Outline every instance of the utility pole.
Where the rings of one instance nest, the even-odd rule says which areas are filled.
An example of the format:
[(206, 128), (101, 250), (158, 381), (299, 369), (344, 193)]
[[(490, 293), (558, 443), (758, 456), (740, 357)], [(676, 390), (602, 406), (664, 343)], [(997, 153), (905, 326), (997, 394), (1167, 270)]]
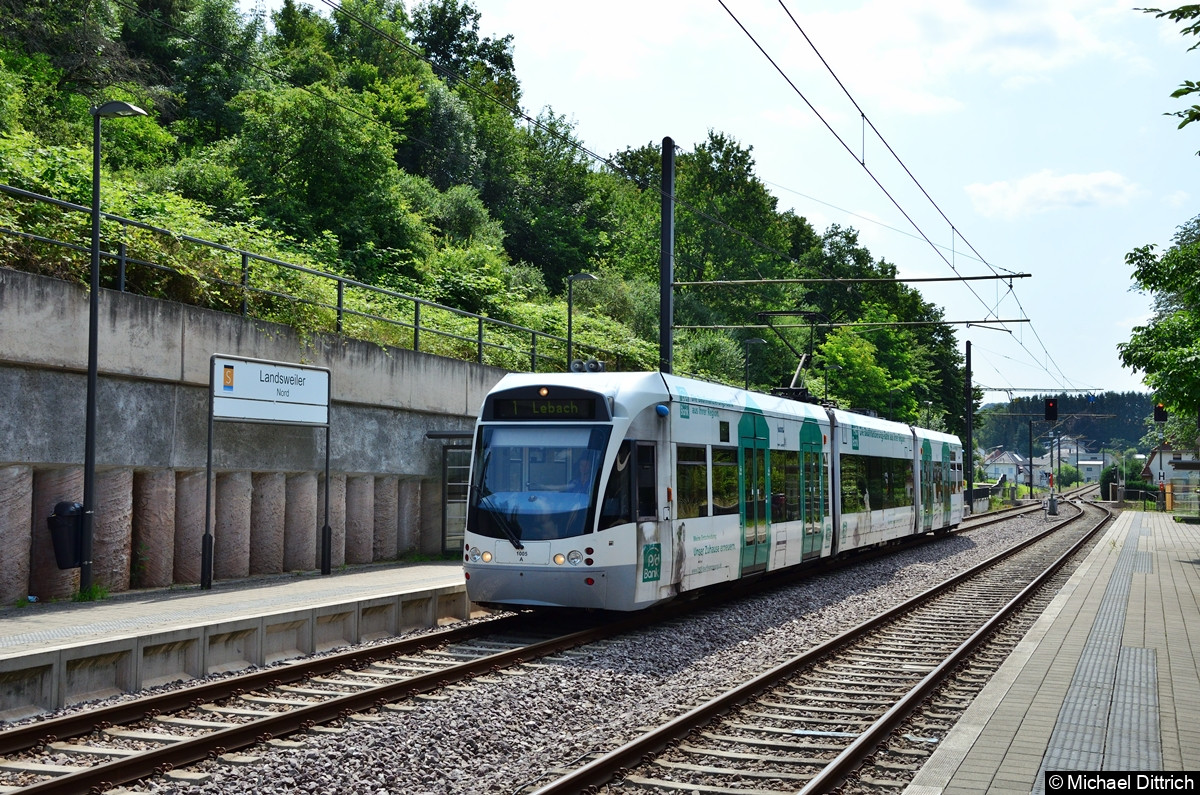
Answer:
[(674, 276), (673, 261), (675, 182), (675, 156), (673, 139), (665, 136), (662, 142), (661, 169), (660, 270), (660, 309), (659, 364), (660, 373), (671, 374), (673, 365), (673, 294)]
[(964, 448), (964, 463), (966, 479), (966, 490), (968, 504), (971, 501), (973, 486), (973, 426), (972, 422), (973, 404), (973, 398), (971, 380), (971, 341), (967, 339), (965, 351), (965, 398), (966, 442)]

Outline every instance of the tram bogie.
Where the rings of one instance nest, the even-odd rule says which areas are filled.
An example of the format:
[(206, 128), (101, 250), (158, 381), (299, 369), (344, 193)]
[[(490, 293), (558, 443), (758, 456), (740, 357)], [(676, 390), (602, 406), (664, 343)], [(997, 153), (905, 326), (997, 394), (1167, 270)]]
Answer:
[(628, 611), (645, 608), (684, 593), (957, 524), (962, 515), (961, 446), (953, 436), (730, 387), (653, 372), (507, 375), (487, 396), (475, 430), (464, 555), (468, 597), (482, 604), (578, 607)]

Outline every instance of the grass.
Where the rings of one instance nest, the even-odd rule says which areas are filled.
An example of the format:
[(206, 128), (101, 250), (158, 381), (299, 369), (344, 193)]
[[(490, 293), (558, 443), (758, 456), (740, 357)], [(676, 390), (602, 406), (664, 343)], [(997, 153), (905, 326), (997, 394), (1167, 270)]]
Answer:
[(104, 600), (109, 594), (109, 589), (103, 585), (98, 583), (94, 583), (85, 589), (81, 589), (72, 595), (72, 601), (77, 602), (90, 602)]

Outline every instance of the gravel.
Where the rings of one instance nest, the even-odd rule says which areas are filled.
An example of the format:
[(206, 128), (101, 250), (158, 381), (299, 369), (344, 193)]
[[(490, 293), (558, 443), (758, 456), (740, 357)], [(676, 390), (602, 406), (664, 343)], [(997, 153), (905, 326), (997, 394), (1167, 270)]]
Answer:
[(139, 793), (254, 793), (348, 793), (372, 795), (434, 795), (511, 793), (534, 781), (550, 781), (554, 767), (566, 766), (588, 753), (609, 751), (634, 737), (643, 728), (660, 724), (715, 695), (1018, 542), (1046, 526), (1040, 512), (805, 581), (710, 612), (624, 637), (560, 661), (525, 669), (525, 674), (449, 692), (444, 700), (418, 700), (414, 711), (398, 713), (382, 712), (383, 721), (367, 723), (346, 721), (342, 733), (295, 736), (305, 741), (300, 748), (258, 747), (241, 751), (262, 757), (257, 763), (236, 766), (209, 761), (190, 769), (211, 774), (209, 781), (196, 784), (161, 777), (126, 790)]

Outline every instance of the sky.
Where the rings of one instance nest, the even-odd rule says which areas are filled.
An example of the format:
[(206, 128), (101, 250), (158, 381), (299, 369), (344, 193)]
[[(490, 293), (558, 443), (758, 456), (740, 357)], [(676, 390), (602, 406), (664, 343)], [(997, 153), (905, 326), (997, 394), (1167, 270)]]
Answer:
[(961, 350), (970, 341), (974, 383), (985, 388), (985, 404), (1040, 393), (1146, 390), (1139, 374), (1122, 367), (1116, 347), (1150, 317), (1151, 298), (1134, 292), (1125, 254), (1146, 244), (1168, 247), (1178, 227), (1200, 213), (1200, 123), (1180, 130), (1170, 113), (1191, 104), (1169, 96), (1184, 80), (1197, 78), (1200, 54), (1175, 23), (1135, 10), (1133, 3), (1107, 0), (685, 0), (472, 0), (481, 14), (480, 36), (511, 36), (523, 110), (534, 117), (547, 108), (571, 121), (582, 144), (603, 156), (670, 138), (688, 152), (715, 130), (752, 149), (756, 173), (778, 200), (823, 232), (832, 224), (854, 228), (874, 257), (896, 264), (900, 278), (1007, 275), (1008, 280), (914, 283), (927, 300), (943, 308), (945, 321), (974, 323), (954, 326)]

